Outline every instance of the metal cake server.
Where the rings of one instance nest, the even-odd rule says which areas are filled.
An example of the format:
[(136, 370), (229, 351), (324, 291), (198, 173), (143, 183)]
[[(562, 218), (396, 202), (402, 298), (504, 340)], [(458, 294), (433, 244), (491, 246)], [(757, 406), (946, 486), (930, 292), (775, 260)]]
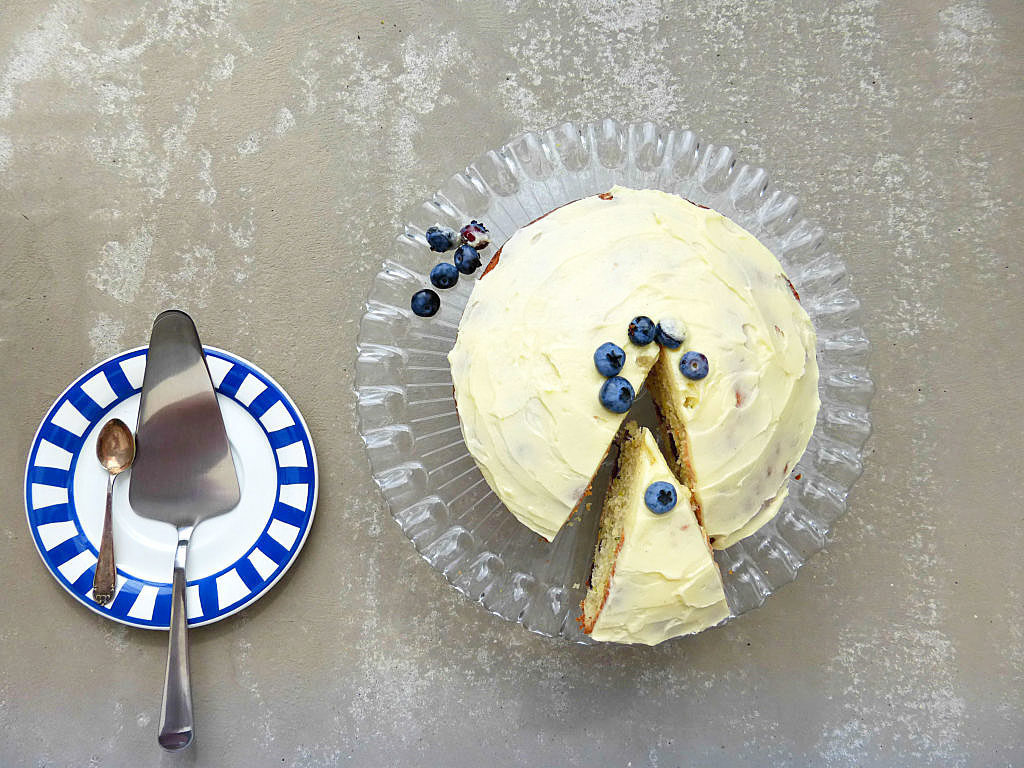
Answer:
[(189, 315), (177, 310), (162, 311), (153, 324), (145, 371), (136, 437), (137, 452), (130, 480), (129, 501), (136, 514), (176, 526), (178, 539), (174, 562), (168, 655), (158, 737), (159, 744), (167, 750), (182, 750), (192, 742), (194, 730), (189, 665), (185, 596), (187, 551), (193, 531), (203, 520), (227, 512), (239, 503), (240, 490), (221, 413), (195, 325)]

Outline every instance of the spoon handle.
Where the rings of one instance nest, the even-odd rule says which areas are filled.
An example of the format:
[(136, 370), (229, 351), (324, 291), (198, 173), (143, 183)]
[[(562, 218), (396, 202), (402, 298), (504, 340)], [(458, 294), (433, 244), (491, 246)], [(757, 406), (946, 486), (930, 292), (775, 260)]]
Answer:
[(185, 568), (188, 547), (192, 528), (179, 528), (174, 564), (168, 654), (158, 736), (159, 745), (169, 751), (177, 751), (186, 748), (193, 740), (194, 728), (191, 691), (185, 596), (186, 575)]
[(112, 527), (112, 498), (115, 475), (111, 473), (108, 477), (105, 512), (98, 560), (95, 572), (93, 586), (93, 599), (101, 606), (106, 605), (112, 599), (115, 585), (115, 570)]

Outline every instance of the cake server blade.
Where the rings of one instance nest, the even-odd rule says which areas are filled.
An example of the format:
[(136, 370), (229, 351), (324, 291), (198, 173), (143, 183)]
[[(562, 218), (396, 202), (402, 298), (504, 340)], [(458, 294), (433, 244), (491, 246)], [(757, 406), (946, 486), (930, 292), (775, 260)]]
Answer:
[(138, 515), (174, 525), (178, 533), (174, 560), (168, 656), (158, 738), (160, 745), (169, 750), (183, 749), (193, 741), (194, 726), (190, 683), (185, 592), (188, 545), (195, 527), (204, 520), (230, 510), (239, 503), (240, 489), (220, 409), (194, 322), (186, 313), (170, 309), (158, 315), (153, 324), (145, 371), (136, 436), (136, 457), (130, 480), (129, 503)]

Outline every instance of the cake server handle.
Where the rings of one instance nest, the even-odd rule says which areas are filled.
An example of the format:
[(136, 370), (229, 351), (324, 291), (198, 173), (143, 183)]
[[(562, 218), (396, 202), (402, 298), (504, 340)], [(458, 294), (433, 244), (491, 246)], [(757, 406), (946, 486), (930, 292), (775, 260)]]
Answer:
[(178, 541), (174, 564), (168, 653), (158, 738), (159, 745), (169, 751), (178, 751), (190, 746), (194, 733), (185, 596), (187, 552), (193, 526), (178, 528)]

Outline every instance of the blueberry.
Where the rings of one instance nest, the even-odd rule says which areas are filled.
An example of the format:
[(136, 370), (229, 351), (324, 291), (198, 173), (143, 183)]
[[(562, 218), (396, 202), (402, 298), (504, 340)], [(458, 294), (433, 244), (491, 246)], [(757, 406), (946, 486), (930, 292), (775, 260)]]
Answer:
[(438, 295), (435, 291), (428, 289), (424, 289), (413, 294), (411, 301), (411, 309), (417, 316), (424, 317), (430, 317), (436, 314), (440, 307), (440, 299)]
[(594, 361), (597, 369), (600, 374), (606, 377), (616, 376), (622, 369), (625, 361), (625, 353), (620, 347), (610, 342), (606, 342), (598, 347), (594, 354)]
[(452, 249), (455, 245), (456, 239), (456, 235), (454, 231), (448, 228), (444, 228), (437, 226), (432, 226), (426, 230), (425, 235), (426, 240), (431, 250), (437, 252), (446, 252)]
[(474, 220), (469, 224), (463, 226), (460, 231), (460, 239), (462, 243), (472, 246), (478, 250), (482, 250), (488, 246), (490, 242), (487, 228), (479, 221)]
[(481, 262), (478, 251), (470, 245), (462, 245), (456, 251), (454, 257), (454, 262), (459, 272), (467, 275), (472, 274), (481, 266)]
[(633, 403), (635, 395), (632, 385), (623, 377), (615, 376), (605, 381), (600, 390), (599, 397), (601, 404), (606, 408), (614, 413), (625, 413)]
[(451, 263), (444, 262), (436, 265), (430, 272), (430, 281), (436, 288), (445, 289), (451, 288), (458, 282), (459, 274), (458, 269)]
[(672, 349), (678, 349), (685, 339), (685, 331), (681, 325), (670, 317), (669, 319), (664, 319), (659, 322), (655, 331), (655, 339), (659, 345)]
[(709, 371), (709, 364), (705, 355), (694, 351), (689, 351), (683, 355), (680, 361), (680, 370), (685, 377), (692, 380), (700, 380), (707, 376)]
[(656, 327), (652, 319), (646, 316), (636, 316), (630, 323), (628, 327), (628, 335), (631, 342), (639, 346), (643, 346), (648, 344), (655, 339), (656, 331)]
[(645, 492), (644, 497), (646, 506), (655, 514), (659, 515), (664, 514), (672, 510), (675, 506), (677, 502), (677, 491), (671, 483), (663, 481), (657, 481), (650, 484)]

